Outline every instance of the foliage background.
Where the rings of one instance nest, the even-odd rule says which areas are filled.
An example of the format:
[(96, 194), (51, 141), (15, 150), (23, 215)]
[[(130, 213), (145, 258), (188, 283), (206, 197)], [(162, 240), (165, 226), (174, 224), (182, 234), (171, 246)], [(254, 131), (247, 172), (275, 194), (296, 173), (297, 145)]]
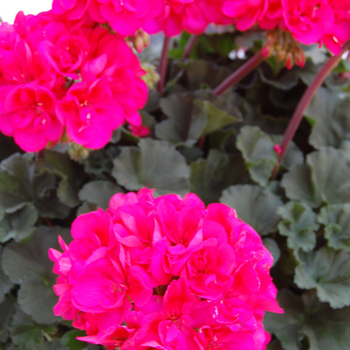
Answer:
[[(49, 247), (58, 247), (58, 235), (69, 241), (69, 227), (77, 215), (106, 206), (111, 195), (118, 192), (136, 191), (144, 186), (156, 189), (156, 194), (195, 192), (206, 203), (221, 202), (235, 208), (239, 216), (257, 230), (276, 261), (271, 273), (279, 290), (278, 301), (285, 311), (283, 315), (266, 315), (265, 327), (274, 335), (268, 350), (344, 350), (350, 348), (350, 87), (346, 74), (350, 69), (348, 61), (342, 61), (315, 96), (286, 156), (276, 180), (270, 182), (269, 178), (278, 158), (273, 145), (280, 143), (289, 120), (303, 93), (327, 57), (327, 53), (314, 47), (304, 48), (309, 58), (304, 68), (295, 67), (289, 71), (272, 58), (268, 60), (231, 90), (219, 98), (210, 91), (232, 72), (244, 63), (245, 59), (234, 58), (238, 49), (244, 47), (248, 58), (262, 46), (262, 35), (253, 32), (200, 35), (189, 60), (181, 60), (188, 34), (176, 40), (171, 51), (166, 89), (162, 97), (154, 90), (150, 91), (149, 101), (142, 112), (144, 124), (152, 130), (149, 138), (139, 139), (123, 128), (116, 131), (110, 143), (103, 149), (90, 152), (88, 159), (72, 160), (80, 158), (83, 150), (60, 145), (39, 154), (23, 154), (9, 137), (0, 136), (0, 349), (15, 350), (99, 349), (75, 339), (82, 332), (72, 329), (71, 323), (53, 316), (52, 309), (57, 300), (52, 289), (55, 279), (47, 253)], [(142, 61), (158, 62), (154, 50), (155, 44), (141, 55)]]

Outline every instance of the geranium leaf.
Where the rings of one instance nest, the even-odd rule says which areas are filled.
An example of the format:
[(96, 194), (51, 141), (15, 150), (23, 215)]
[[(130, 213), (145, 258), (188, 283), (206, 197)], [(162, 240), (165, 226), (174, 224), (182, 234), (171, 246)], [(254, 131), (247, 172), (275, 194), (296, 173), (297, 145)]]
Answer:
[(232, 186), (225, 190), (223, 192), (220, 202), (225, 204), (235, 209), (240, 219), (246, 222), (250, 225), (261, 235), (265, 235), (276, 230), (277, 225), (281, 217), (277, 213), (277, 208), (283, 205), (282, 201), (274, 194), (257, 186), (247, 185), (238, 185), (236, 186)]
[(262, 241), (264, 246), (267, 248), (273, 257), (273, 266), (275, 266), (279, 259), (281, 255), (281, 252), (278, 245), (276, 241), (270, 238), (264, 238)]
[(256, 183), (263, 187), (267, 185), (269, 177), (271, 176), (272, 171), (278, 160), (278, 155), (274, 150), (274, 143), (270, 135), (263, 133), (258, 127), (244, 126), (240, 131), (240, 133), (237, 137), (237, 148), (241, 151), (247, 167), (252, 178)]
[(325, 147), (319, 151), (309, 154), (307, 158), (307, 164), (302, 165), (298, 165), (291, 169), (289, 173), (285, 174), (280, 185), (285, 188), (287, 197), (292, 200), (299, 200), (305, 202), (313, 207), (317, 207), (324, 203), (334, 204), (350, 202), (350, 158), (346, 152), (329, 147)]
[(22, 240), (31, 235), (34, 231), (34, 226), (38, 218), (37, 211), (32, 203), (24, 203), (23, 206), (12, 213), (5, 213), (3, 218), (0, 222), (0, 242), (4, 243), (13, 238), (17, 242)]
[(327, 350), (331, 349), (342, 350), (347, 350), (350, 346), (350, 308), (348, 307), (338, 310), (334, 310), (328, 304), (319, 302), (315, 293), (311, 292), (304, 293), (301, 297), (294, 294), (288, 290), (283, 290), (278, 293), (277, 299), (279, 304), (284, 310), (284, 314), (277, 314), (267, 313), (264, 319), (264, 323), (267, 331), (272, 332), (281, 342), (284, 350), (302, 350), (302, 345), (301, 343), (304, 338), (308, 338), (309, 350)]
[(52, 271), (53, 264), (48, 257), (48, 249), (51, 248), (59, 249), (58, 238), (60, 234), (68, 243), (71, 238), (69, 229), (40, 227), (36, 232), (28, 241), (20, 243), (12, 242), (5, 247), (3, 253), (2, 262), (4, 271), (10, 278), (13, 282), (21, 285), (19, 292), (19, 302), (24, 311), (30, 315), (37, 323), (53, 323), (57, 320), (52, 311), (54, 304), (58, 301), (54, 293), (52, 287), (55, 281), (55, 276)]
[(78, 195), (80, 200), (84, 202), (84, 207), (80, 206), (78, 214), (79, 216), (83, 212), (88, 212), (92, 210), (96, 210), (99, 208), (106, 209), (108, 206), (110, 198), (116, 193), (122, 192), (122, 188), (114, 183), (107, 181), (91, 181), (83, 186)]
[(258, 70), (261, 79), (264, 83), (272, 86), (278, 89), (287, 91), (292, 89), (293, 88), (298, 84), (299, 80), (299, 67), (295, 67), (291, 70), (288, 70), (278, 77), (278, 79), (273, 80), (266, 77), (261, 69)]
[(160, 102), (160, 106), (164, 114), (167, 115), (168, 119), (156, 125), (155, 132), (160, 139), (175, 145), (184, 145), (189, 147), (194, 145), (201, 135), (203, 129), (207, 122), (207, 117), (204, 111), (193, 104), (193, 101), (196, 97), (195, 93), (180, 93), (178, 94), (172, 94), (166, 98), (162, 98)]
[(45, 169), (49, 172), (61, 178), (57, 191), (57, 194), (61, 202), (70, 207), (76, 207), (79, 203), (79, 199), (77, 194), (82, 182), (83, 178), (81, 170), (77, 163), (72, 161), (68, 155), (52, 151), (45, 151), (45, 158), (39, 159), (38, 164), (38, 169)]
[(350, 142), (350, 116), (349, 112), (350, 106), (350, 95), (342, 93), (342, 98), (340, 98), (340, 93), (331, 91), (325, 88), (319, 88), (304, 114), (311, 120), (312, 119), (314, 123), (309, 140), (311, 145), (318, 149), (324, 146), (331, 146), (337, 148), (341, 148), (344, 144), (344, 142)]
[(170, 193), (177, 193), (184, 196), (189, 190), (189, 182), (190, 172), (188, 167), (184, 158), (174, 147), (163, 141), (157, 141), (149, 139), (141, 139), (139, 143), (139, 148), (133, 147), (125, 147), (114, 161), (114, 166), (112, 174), (117, 180), (119, 184), (130, 190), (138, 190), (144, 187), (155, 188), (155, 194), (158, 195)]
[(6, 212), (11, 213), (22, 207), (24, 203), (33, 203), (40, 215), (45, 217), (56, 218), (56, 217), (63, 218), (67, 216), (69, 212), (69, 208), (58, 200), (56, 189), (56, 181), (54, 175), (46, 171), (40, 171), (34, 160), (34, 155), (28, 153), (24, 155), (15, 154), (3, 161), (0, 165), (0, 217)]
[(56, 327), (52, 325), (48, 326), (40, 325), (33, 321), (33, 319), (21, 311), (18, 307), (11, 322), (9, 327), (13, 343), (19, 347), (24, 350), (37, 350), (39, 346), (45, 342), (45, 338), (44, 334), (52, 334), (56, 332)]
[(317, 219), (319, 223), (325, 225), (325, 236), (328, 241), (329, 246), (335, 249), (344, 249), (350, 252), (350, 204), (341, 204), (337, 205), (328, 205), (322, 208), (319, 214)]
[(343, 251), (335, 251), (328, 247), (324, 247), (316, 252), (305, 253), (300, 251), (298, 254), (298, 258), (300, 262), (299, 266), (296, 268), (294, 281), (300, 288), (311, 289), (316, 288), (319, 299), (324, 302), (329, 302), (332, 308), (339, 308), (350, 305), (350, 253)]
[(312, 250), (316, 243), (316, 236), (315, 232), (319, 226), (316, 222), (316, 214), (306, 204), (297, 202), (290, 202), (277, 210), (278, 214), (283, 218), (278, 225), (278, 227), (280, 234), (287, 237), (287, 244), (289, 248), (296, 250), (301, 249), (306, 252)]
[(85, 336), (85, 332), (80, 330), (75, 329), (77, 330), (73, 330), (69, 331), (62, 336), (61, 341), (64, 346), (70, 350), (82, 350), (86, 348), (88, 343), (80, 341), (76, 339), (78, 337)]
[(195, 193), (203, 200), (206, 205), (218, 201), (224, 189), (233, 184), (238, 182), (237, 180), (244, 176), (245, 172), (244, 166), (241, 159), (237, 159), (237, 161), (233, 158), (215, 149), (211, 149), (207, 159), (206, 160), (202, 159), (195, 162), (190, 165), (191, 173), (191, 191)]
[(2, 252), (3, 250), (1, 245), (0, 248), (0, 304), (4, 301), (5, 297), (6, 294), (11, 290), (14, 285), (12, 281), (9, 278), (4, 272), (2, 268), (2, 262), (1, 264), (2, 256)]
[[(16, 301), (8, 297), (7, 298), (3, 300), (0, 304), (0, 343), (5, 343), (7, 341), (8, 335), (8, 327), (10, 319), (15, 310), (14, 306)], [(0, 345), (0, 350), (1, 348), (1, 344)]]

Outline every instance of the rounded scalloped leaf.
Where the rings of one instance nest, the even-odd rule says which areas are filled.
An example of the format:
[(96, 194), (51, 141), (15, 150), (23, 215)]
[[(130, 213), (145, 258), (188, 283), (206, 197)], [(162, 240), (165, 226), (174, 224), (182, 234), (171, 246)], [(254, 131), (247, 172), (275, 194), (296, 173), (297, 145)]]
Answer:
[(247, 126), (243, 126), (237, 138), (236, 146), (241, 152), (245, 161), (248, 170), (253, 180), (262, 187), (266, 186), (273, 169), (277, 163), (278, 159), (278, 155), (274, 150), (274, 142), (271, 136), (261, 131), (259, 127)]
[(305, 113), (309, 121), (311, 118), (313, 126), (309, 141), (311, 145), (318, 149), (324, 146), (331, 146), (337, 148), (341, 148), (344, 142), (349, 141), (350, 125), (349, 111), (350, 107), (350, 95), (329, 90), (321, 87), (317, 91), (307, 109)]
[(309, 346), (308, 350), (348, 350), (350, 347), (350, 307), (335, 310), (330, 307), (328, 303), (321, 303), (313, 291), (304, 293), (301, 297), (285, 289), (278, 292), (277, 300), (279, 304), (284, 310), (283, 314), (266, 313), (263, 321), (267, 331), (273, 333), (280, 341), (284, 350), (298, 350), (303, 349), (302, 340), (307, 337)]
[(265, 235), (276, 230), (276, 227), (281, 217), (277, 213), (277, 208), (283, 205), (283, 203), (277, 196), (272, 193), (257, 186), (247, 185), (239, 185), (235, 186), (231, 186), (224, 191), (219, 201), (235, 209), (238, 215), (238, 217), (250, 225), (261, 235)]
[(308, 204), (313, 207), (318, 207), (325, 203), (334, 204), (350, 202), (350, 157), (346, 152), (329, 147), (325, 147), (319, 151), (309, 154), (307, 158), (307, 164), (297, 165), (284, 175), (281, 184), (285, 189), (287, 197), (292, 200), (299, 200)]
[[(122, 188), (114, 183), (109, 181), (91, 181), (83, 186), (83, 188), (79, 191), (78, 195), (80, 200), (84, 202), (84, 208), (80, 207), (78, 211), (85, 210), (89, 210), (83, 212), (88, 212), (92, 210), (97, 210), (98, 207), (104, 209), (108, 208), (110, 198), (117, 193), (122, 192)], [(79, 215), (82, 213), (80, 211)]]
[(311, 289), (316, 288), (319, 299), (324, 302), (329, 302), (332, 308), (341, 308), (350, 305), (350, 254), (344, 251), (334, 251), (332, 248), (324, 247), (316, 252), (305, 253), (301, 251), (298, 254), (298, 259), (300, 263), (296, 268), (294, 281), (300, 288)]
[(206, 205), (218, 201), (224, 189), (233, 184), (238, 182), (246, 173), (242, 159), (234, 159), (228, 155), (215, 149), (211, 149), (207, 159), (200, 159), (197, 161), (190, 164), (191, 174), (191, 191), (195, 193), (203, 200)]
[(288, 247), (294, 250), (302, 249), (304, 252), (310, 251), (315, 247), (316, 241), (316, 234), (315, 232), (319, 226), (316, 222), (316, 214), (306, 204), (297, 202), (290, 202), (278, 209), (278, 214), (283, 218), (278, 225), (278, 229), (280, 234), (287, 237), (287, 243)]
[(159, 141), (148, 139), (141, 139), (139, 143), (139, 148), (133, 147), (125, 147), (114, 161), (114, 166), (112, 174), (117, 180), (119, 184), (130, 190), (138, 190), (144, 187), (155, 188), (155, 195), (159, 195), (171, 193), (176, 193), (184, 196), (189, 190), (190, 186), (189, 187), (190, 170), (184, 158), (174, 147), (163, 141)]
[(166, 98), (162, 98), (160, 102), (160, 106), (164, 114), (169, 118), (156, 125), (155, 130), (157, 137), (172, 144), (177, 145), (193, 146), (199, 138), (207, 122), (206, 114), (200, 108), (194, 108), (193, 100), (196, 98), (195, 93), (191, 92), (185, 93), (172, 94)]
[(58, 300), (54, 293), (52, 287), (55, 280), (55, 276), (52, 271), (53, 264), (48, 257), (48, 252), (49, 248), (59, 249), (58, 238), (60, 234), (65, 240), (68, 243), (71, 238), (69, 229), (56, 227), (52, 228), (44, 227), (39, 227), (34, 235), (28, 240), (22, 243), (10, 242), (4, 249), (2, 259), (2, 263), (4, 271), (11, 281), (21, 285), (18, 295), (18, 301), (24, 311), (30, 315), (37, 323), (53, 323), (58, 320), (53, 313), (53, 307)]
[(26, 203), (32, 203), (36, 208), (40, 216), (54, 218), (63, 218), (67, 216), (70, 208), (58, 200), (57, 193), (55, 175), (55, 171), (52, 171), (47, 168), (43, 169), (41, 165), (36, 164), (34, 160), (34, 154), (27, 153), (23, 155), (15, 154), (1, 162), (0, 167), (0, 217), (5, 213), (12, 213), (21, 208)]
[(350, 204), (340, 204), (336, 205), (328, 205), (322, 208), (319, 214), (317, 219), (319, 223), (325, 225), (325, 237), (328, 241), (329, 246), (335, 249), (342, 249), (350, 251)]
[(12, 239), (18, 242), (26, 238), (32, 234), (35, 230), (34, 226), (38, 218), (37, 211), (32, 203), (24, 203), (21, 208), (12, 213), (5, 213), (3, 218), (0, 222), (0, 242), (4, 243)]

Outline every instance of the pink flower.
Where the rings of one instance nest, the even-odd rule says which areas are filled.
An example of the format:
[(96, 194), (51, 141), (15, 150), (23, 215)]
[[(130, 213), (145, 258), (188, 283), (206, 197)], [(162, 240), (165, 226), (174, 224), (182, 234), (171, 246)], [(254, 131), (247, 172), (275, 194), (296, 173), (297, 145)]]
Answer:
[(106, 80), (100, 79), (89, 85), (85, 82), (81, 82), (73, 85), (69, 90), (62, 102), (57, 102), (56, 113), (61, 122), (66, 125), (68, 134), (73, 141), (87, 148), (96, 149), (104, 147), (109, 141), (112, 135), (112, 131), (118, 128), (124, 122), (124, 113), (119, 103), (112, 98), (112, 95)]
[(268, 6), (266, 11), (264, 14), (264, 16), (259, 19), (258, 24), (262, 29), (271, 30), (277, 27), (284, 29), (286, 29), (286, 26), (284, 21), (283, 14), (282, 0), (268, 0)]
[(72, 20), (76, 20), (82, 18), (82, 17), (86, 11), (89, 4), (90, 0), (53, 0), (52, 9), (53, 13), (56, 15), (63, 14), (65, 13), (68, 18)]
[(222, 204), (211, 204), (206, 210), (202, 201), (195, 194), (187, 194), (184, 199), (174, 194), (153, 198), (153, 190), (143, 189), (137, 193), (117, 194), (110, 199), (110, 209), (82, 215), (75, 220), (72, 226), (73, 241), (68, 245), (60, 240), (63, 253), (50, 249), (50, 257), (55, 263), (53, 271), (59, 275), (54, 289), (59, 298), (54, 313), (74, 321), (73, 326), (86, 331), (87, 336), (78, 338), (91, 343), (105, 345), (109, 350), (118, 347), (122, 350), (150, 349), (201, 350), (216, 347), (227, 350), (264, 350), (271, 337), (262, 326), (264, 311), (282, 312), (276, 301), (276, 290), (269, 273), (272, 263), (271, 255), (262, 244), (260, 236), (248, 225), (238, 219), (234, 210)]
[(345, 0), (329, 0), (329, 5), (333, 8), (335, 18), (333, 26), (329, 30), (323, 37), (323, 41), (327, 47), (334, 55), (340, 55), (342, 47), (346, 41), (350, 40), (350, 3)]
[(51, 65), (57, 73), (75, 80), (79, 80), (78, 70), (84, 65), (90, 48), (88, 43), (84, 37), (68, 34), (66, 34), (59, 37), (56, 43), (53, 43), (47, 40), (41, 41), (38, 46), (38, 50), (47, 58)]
[(269, 4), (267, 0), (225, 0), (222, 9), (223, 13), (227, 16), (235, 19), (234, 25), (241, 31), (245, 31), (251, 27), (257, 22), (262, 19), (266, 12)]
[(140, 138), (149, 135), (150, 131), (150, 129), (145, 126), (135, 126), (131, 125), (130, 127), (130, 131), (136, 136)]
[(307, 45), (319, 42), (324, 35), (332, 28), (335, 19), (334, 12), (331, 6), (329, 5), (328, 0), (282, 0), (283, 10), (283, 15), (288, 29), (292, 34), (295, 39), (302, 43)]
[(56, 100), (53, 94), (49, 90), (44, 87), (33, 84), (27, 84), (10, 88), (3, 102), (0, 106), (0, 129), (6, 136), (13, 136), (16, 143), (26, 152), (35, 152), (45, 148), (48, 142), (57, 142), (60, 138), (63, 132), (63, 126), (55, 115), (55, 110)]

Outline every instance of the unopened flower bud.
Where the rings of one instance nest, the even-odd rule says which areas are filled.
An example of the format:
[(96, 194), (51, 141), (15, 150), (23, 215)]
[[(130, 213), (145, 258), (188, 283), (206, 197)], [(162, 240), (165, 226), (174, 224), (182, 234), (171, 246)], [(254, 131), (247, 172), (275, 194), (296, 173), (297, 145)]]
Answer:
[(306, 57), (304, 52), (299, 46), (296, 50), (295, 55), (294, 54), (296, 64), (300, 67), (304, 67), (306, 61)]
[(70, 142), (68, 148), (68, 154), (70, 157), (72, 159), (76, 161), (83, 159), (87, 159), (88, 158), (91, 151), (91, 150), (84, 147), (80, 145), (73, 142)]
[(144, 63), (140, 66), (146, 71), (146, 74), (145, 75), (141, 77), (145, 82), (147, 86), (149, 89), (153, 89), (160, 79), (160, 77), (158, 73), (156, 71), (156, 67), (148, 63)]
[(139, 36), (135, 36), (132, 40), (133, 45), (136, 51), (140, 53), (142, 52), (144, 48), (144, 44), (142, 38)]
[(286, 57), (285, 64), (286, 62), (286, 68), (290, 70), (291, 69), (292, 69), (295, 63), (295, 61), (294, 56), (292, 52), (288, 52), (287, 56)]

